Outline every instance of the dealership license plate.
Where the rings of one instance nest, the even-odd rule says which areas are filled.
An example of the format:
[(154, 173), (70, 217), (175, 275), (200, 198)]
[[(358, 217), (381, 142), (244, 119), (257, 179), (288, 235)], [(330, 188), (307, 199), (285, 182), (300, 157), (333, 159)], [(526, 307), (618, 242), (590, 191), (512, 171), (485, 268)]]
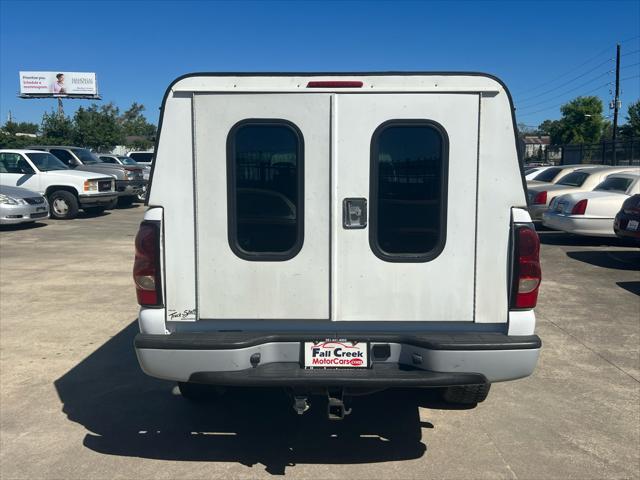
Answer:
[(308, 368), (367, 368), (369, 365), (369, 354), (368, 343), (349, 341), (342, 339), (328, 339), (323, 341), (307, 342), (303, 342), (303, 367)]
[(636, 220), (630, 220), (627, 225), (627, 230), (632, 231), (637, 231), (640, 223)]

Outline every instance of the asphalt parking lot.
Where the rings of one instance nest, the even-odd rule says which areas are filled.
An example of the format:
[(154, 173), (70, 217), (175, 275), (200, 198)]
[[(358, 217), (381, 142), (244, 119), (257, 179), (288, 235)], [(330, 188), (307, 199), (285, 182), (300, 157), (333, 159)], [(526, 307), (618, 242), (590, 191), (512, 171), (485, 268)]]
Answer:
[(472, 409), (448, 409), (434, 395), (392, 391), (356, 399), (353, 415), (343, 422), (329, 423), (321, 406), (298, 418), (277, 391), (234, 391), (221, 402), (193, 405), (176, 395), (170, 383), (147, 377), (140, 371), (132, 348), (137, 310), (131, 275), (134, 236), (145, 207), (141, 206), (68, 221), (49, 221), (27, 228), (0, 231), (0, 475), (3, 479), (170, 478), (253, 478), (281, 474), (297, 478), (592, 478), (640, 478), (640, 250), (616, 241), (583, 238), (542, 230), (543, 283), (537, 311), (543, 350), (537, 372), (528, 379), (493, 386), (487, 401)]

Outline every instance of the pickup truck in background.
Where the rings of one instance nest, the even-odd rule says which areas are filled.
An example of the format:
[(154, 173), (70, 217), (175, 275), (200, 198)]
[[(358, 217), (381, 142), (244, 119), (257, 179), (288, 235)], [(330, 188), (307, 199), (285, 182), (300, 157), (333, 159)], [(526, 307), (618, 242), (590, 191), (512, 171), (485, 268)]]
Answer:
[(58, 158), (71, 169), (96, 173), (113, 176), (116, 180), (116, 190), (118, 194), (117, 203), (122, 206), (128, 206), (138, 199), (138, 196), (144, 194), (144, 187), (146, 183), (144, 180), (142, 168), (137, 167), (106, 163), (88, 149), (74, 146), (31, 146), (30, 149), (37, 150), (46, 151), (52, 154)]
[(52, 154), (38, 150), (18, 149), (0, 150), (0, 185), (5, 186), (28, 188), (45, 196), (49, 203), (51, 217), (57, 219), (71, 219), (76, 217), (80, 208), (90, 214), (100, 214), (111, 207), (118, 199), (115, 189), (115, 179), (111, 176), (107, 176), (84, 171), (72, 170)]

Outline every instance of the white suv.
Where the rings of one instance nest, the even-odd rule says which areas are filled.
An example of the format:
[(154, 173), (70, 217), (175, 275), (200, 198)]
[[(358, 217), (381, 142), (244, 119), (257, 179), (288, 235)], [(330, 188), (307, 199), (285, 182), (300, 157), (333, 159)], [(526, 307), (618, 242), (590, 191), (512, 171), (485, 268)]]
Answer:
[(108, 208), (112, 208), (117, 201), (117, 193), (115, 189), (115, 179), (111, 176), (101, 176), (91, 172), (71, 170), (56, 157), (50, 153), (36, 150), (7, 150), (0, 150), (0, 185), (24, 187), (45, 195), (49, 201), (51, 217), (58, 219), (70, 219), (75, 217), (80, 208), (89, 213), (99, 214)]

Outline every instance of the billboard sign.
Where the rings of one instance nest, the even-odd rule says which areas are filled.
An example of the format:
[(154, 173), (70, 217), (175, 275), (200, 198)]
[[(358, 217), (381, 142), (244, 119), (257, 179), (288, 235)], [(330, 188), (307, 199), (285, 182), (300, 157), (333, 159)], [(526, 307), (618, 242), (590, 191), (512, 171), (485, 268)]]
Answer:
[(24, 72), (19, 72), (20, 78), (20, 97), (67, 97), (98, 98), (97, 82), (95, 73), (81, 72), (52, 72), (32, 71)]

